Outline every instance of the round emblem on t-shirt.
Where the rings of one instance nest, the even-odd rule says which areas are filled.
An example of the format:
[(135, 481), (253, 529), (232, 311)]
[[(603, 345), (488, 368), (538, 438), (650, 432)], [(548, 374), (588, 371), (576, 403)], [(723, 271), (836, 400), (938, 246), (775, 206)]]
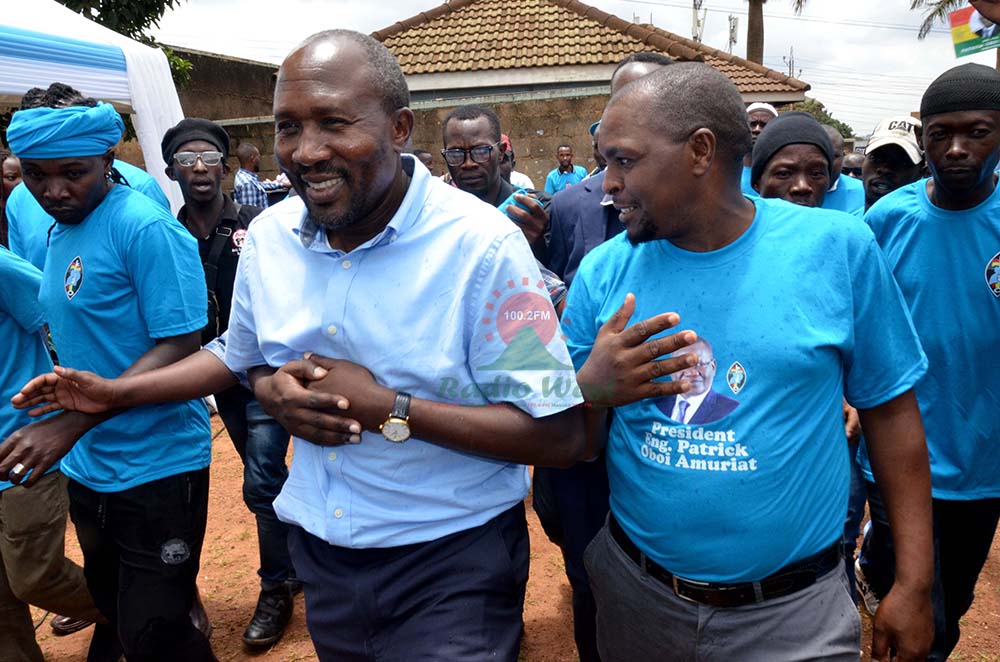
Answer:
[(84, 274), (82, 260), (80, 256), (76, 256), (69, 265), (64, 276), (64, 288), (67, 298), (71, 300), (79, 291), (82, 285)]
[(987, 283), (994, 297), (1000, 299), (1000, 251), (988, 261), (985, 273)]
[(241, 251), (245, 241), (246, 235), (247, 234), (246, 230), (241, 228), (233, 232), (232, 237), (232, 242), (237, 252)]

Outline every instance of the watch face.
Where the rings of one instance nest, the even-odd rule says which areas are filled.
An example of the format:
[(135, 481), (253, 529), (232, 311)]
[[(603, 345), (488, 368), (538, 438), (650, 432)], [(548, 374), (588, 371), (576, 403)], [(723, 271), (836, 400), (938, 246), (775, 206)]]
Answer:
[(410, 430), (406, 421), (399, 419), (390, 419), (382, 425), (381, 430), (384, 437), (389, 441), (399, 443), (407, 440), (410, 436)]

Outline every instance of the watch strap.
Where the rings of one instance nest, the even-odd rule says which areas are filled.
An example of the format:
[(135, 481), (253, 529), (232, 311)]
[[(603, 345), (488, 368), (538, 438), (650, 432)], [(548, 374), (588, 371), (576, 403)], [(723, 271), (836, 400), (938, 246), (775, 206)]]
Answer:
[(411, 395), (401, 391), (396, 394), (393, 408), (390, 414), (390, 418), (397, 418), (407, 420), (409, 416), (409, 412), (411, 401)]

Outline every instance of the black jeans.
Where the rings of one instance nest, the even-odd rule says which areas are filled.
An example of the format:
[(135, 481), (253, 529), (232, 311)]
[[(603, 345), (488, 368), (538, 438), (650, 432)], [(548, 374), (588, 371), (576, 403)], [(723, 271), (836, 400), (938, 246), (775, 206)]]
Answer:
[[(1000, 498), (965, 501), (933, 499), (933, 515), (935, 558), (935, 578), (932, 596), (935, 626), (935, 638), (929, 660), (939, 662), (946, 660), (960, 639), (960, 619), (973, 603), (975, 586), (980, 572), (988, 556), (1000, 517)], [(867, 484), (871, 527), (862, 544), (861, 565), (866, 577), (877, 596), (882, 599), (888, 592), (894, 581), (895, 562), (893, 541), (886, 510), (879, 491), (874, 482)]]
[(208, 641), (191, 623), (189, 613), (193, 602), (207, 515), (209, 480), (209, 468), (159, 479), (121, 492), (98, 493), (74, 481), (69, 482), (70, 510), (84, 557), (84, 575), (96, 605), (111, 623), (107, 626), (98, 626), (91, 648), (91, 659), (95, 658), (95, 646), (116, 636), (129, 662), (210, 662), (215, 659)]
[(529, 543), (523, 503), (519, 504), (482, 525), (427, 542), (388, 548), (353, 549), (334, 546), (298, 527), (290, 527), (289, 548), (304, 589), (307, 625), (320, 662), (455, 662), (516, 662), (523, 631), (523, 606), (529, 567)]
[(288, 550), (288, 526), (277, 518), (273, 504), (287, 477), (288, 470), (285, 462), (290, 436), (274, 418), (265, 413), (249, 390), (239, 385), (215, 395), (220, 416), (244, 465), (243, 482), (243, 498), (248, 508), (255, 516), (257, 528), (260, 565), (258, 572), (264, 590), (277, 587), (294, 575)]

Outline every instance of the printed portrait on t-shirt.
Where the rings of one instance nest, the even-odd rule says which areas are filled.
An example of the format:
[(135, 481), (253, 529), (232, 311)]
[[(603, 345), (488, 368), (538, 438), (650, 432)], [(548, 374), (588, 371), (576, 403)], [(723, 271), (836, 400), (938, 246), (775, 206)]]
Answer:
[[(699, 362), (679, 372), (673, 377), (677, 381), (684, 380), (690, 382), (692, 388), (687, 393), (655, 399), (654, 403), (658, 409), (670, 418), (680, 423), (702, 424), (715, 422), (725, 417), (739, 406), (739, 401), (729, 397), (713, 388), (717, 368), (717, 364), (711, 343), (703, 337), (682, 351), (695, 354)], [(746, 378), (743, 372), (737, 388), (730, 385), (734, 393), (741, 389)]]

